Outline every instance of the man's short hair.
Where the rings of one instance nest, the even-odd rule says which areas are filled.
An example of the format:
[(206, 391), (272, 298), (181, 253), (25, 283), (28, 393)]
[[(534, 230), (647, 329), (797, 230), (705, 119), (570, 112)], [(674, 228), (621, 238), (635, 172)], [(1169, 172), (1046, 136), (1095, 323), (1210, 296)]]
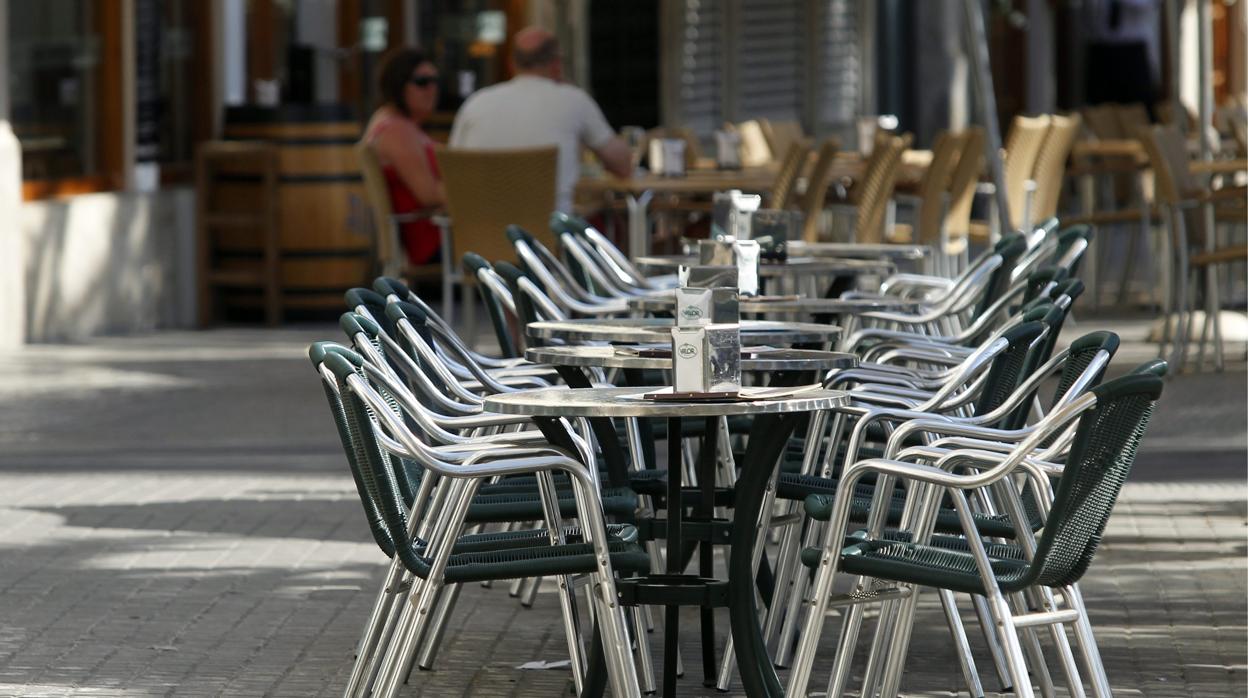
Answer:
[(527, 70), (546, 66), (558, 58), (558, 41), (553, 35), (531, 50), (513, 49), (513, 58), (515, 65), (518, 69)]

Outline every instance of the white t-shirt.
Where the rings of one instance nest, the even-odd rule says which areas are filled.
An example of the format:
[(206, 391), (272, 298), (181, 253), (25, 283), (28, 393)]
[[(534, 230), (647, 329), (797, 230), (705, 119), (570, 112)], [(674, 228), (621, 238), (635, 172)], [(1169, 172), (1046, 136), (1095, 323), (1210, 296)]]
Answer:
[(593, 99), (581, 89), (537, 76), (523, 75), (473, 93), (460, 108), (455, 119), (450, 139), (451, 147), (483, 149), (502, 149), (558, 145), (556, 205), (560, 211), (571, 212), (572, 192), (580, 174), (579, 153), (581, 144), (596, 150), (606, 145), (615, 134)]

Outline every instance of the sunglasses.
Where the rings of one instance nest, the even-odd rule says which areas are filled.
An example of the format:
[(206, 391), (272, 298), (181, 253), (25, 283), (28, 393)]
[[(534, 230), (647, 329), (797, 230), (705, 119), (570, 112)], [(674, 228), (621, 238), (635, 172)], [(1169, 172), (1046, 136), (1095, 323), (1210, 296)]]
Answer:
[(438, 76), (422, 75), (410, 77), (408, 82), (415, 86), (423, 88), (436, 84), (438, 80)]

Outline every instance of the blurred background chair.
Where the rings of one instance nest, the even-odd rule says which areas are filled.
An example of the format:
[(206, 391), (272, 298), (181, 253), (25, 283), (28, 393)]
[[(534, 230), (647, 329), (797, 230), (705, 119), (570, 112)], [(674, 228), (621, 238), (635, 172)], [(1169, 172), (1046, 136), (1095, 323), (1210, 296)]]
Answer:
[(759, 117), (759, 122), (771, 151), (774, 156), (778, 157), (789, 152), (790, 148), (795, 144), (802, 143), (808, 143), (808, 138), (799, 122), (794, 120), (786, 120), (774, 121)]
[(1217, 239), (1217, 207), (1232, 213), (1224, 219), (1244, 222), (1244, 189), (1238, 187), (1214, 190), (1192, 176), (1185, 138), (1174, 126), (1154, 126), (1137, 131), (1154, 172), (1154, 188), (1157, 204), (1164, 212), (1163, 220), (1171, 247), (1170, 264), (1170, 292), (1166, 298), (1166, 310), (1159, 338), (1160, 351), (1164, 354), (1168, 343), (1173, 340), (1171, 364), (1176, 372), (1183, 372), (1196, 307), (1189, 296), (1192, 271), (1199, 272), (1203, 281), (1204, 315), (1197, 366), (1203, 365), (1206, 343), (1212, 330), (1215, 367), (1221, 371), (1223, 360), (1220, 291), (1217, 269), (1219, 265), (1248, 261), (1248, 244), (1221, 244)]
[[(875, 139), (875, 144), (862, 176), (849, 190), (849, 204), (833, 206), (834, 219), (839, 216), (848, 219), (852, 225), (848, 234), (855, 243), (885, 243), (885, 232), (889, 227), (892, 194), (902, 156), (912, 141), (912, 134), (897, 136), (887, 132), (880, 132)], [(839, 238), (844, 232), (834, 226), (834, 236)]]
[[(554, 246), (554, 239), (548, 228), (550, 213), (555, 207), (557, 159), (557, 147), (506, 150), (480, 150), (444, 149), (437, 151), (438, 162), (446, 192), (449, 217), (449, 244), (442, 249), (443, 297), (450, 298), (453, 284), (471, 284), (473, 280), (464, 276), (456, 262), (465, 252), (474, 252), (488, 259), (513, 259), (514, 251), (504, 232), (507, 226), (514, 224), (529, 230), (547, 246)], [(467, 340), (471, 344), (475, 338), (475, 304), (468, 293), (463, 292)], [(448, 322), (453, 322), (448, 310), (444, 315)]]
[[(433, 210), (408, 214), (395, 214), (393, 208), (385, 178), (374, 148), (368, 142), (359, 142), (355, 149), (364, 183), (364, 192), (371, 219), (371, 226), (374, 237), (375, 257), (379, 275), (400, 277), (409, 281), (441, 278), (444, 266), (440, 263), (421, 265), (411, 265), (402, 246), (398, 228), (404, 223), (433, 217)], [(451, 298), (444, 288), (443, 303), (443, 316), (450, 312)], [(440, 228), (442, 235), (441, 245), (443, 250), (448, 249), (447, 229), (443, 224)]]
[(776, 156), (769, 144), (762, 125), (759, 120), (749, 120), (736, 124), (733, 128), (741, 137), (741, 163), (743, 167), (761, 167), (773, 162)]

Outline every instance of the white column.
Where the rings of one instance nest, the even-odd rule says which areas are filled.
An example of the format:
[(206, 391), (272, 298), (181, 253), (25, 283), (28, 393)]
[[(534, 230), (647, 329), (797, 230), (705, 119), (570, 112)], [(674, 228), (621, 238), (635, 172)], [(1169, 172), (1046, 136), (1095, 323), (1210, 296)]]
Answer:
[(222, 51), (219, 64), (224, 80), (224, 103), (231, 106), (245, 104), (247, 100), (246, 69), (246, 0), (222, 0), (221, 5), (221, 32), (217, 35), (222, 37)]
[[(0, 226), (0, 350), (11, 349), (23, 344), (26, 338), (25, 267), (26, 252), (20, 220), (22, 202), (21, 197), (21, 154), (20, 147), (9, 122), (10, 105), (8, 80), (1, 80), (0, 85), (0, 221), (7, 221), (6, 225)], [(0, 0), (0, 75), (8, 76), (8, 0)]]

